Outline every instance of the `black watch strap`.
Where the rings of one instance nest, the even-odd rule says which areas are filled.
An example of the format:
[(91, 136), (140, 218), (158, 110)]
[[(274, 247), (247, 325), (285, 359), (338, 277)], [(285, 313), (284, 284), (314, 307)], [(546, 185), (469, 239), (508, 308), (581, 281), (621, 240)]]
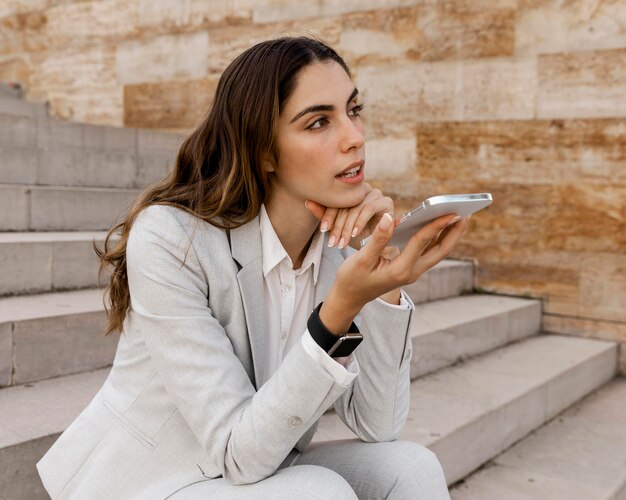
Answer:
[(336, 335), (329, 331), (322, 322), (319, 316), (319, 312), (322, 306), (323, 301), (312, 312), (308, 320), (307, 325), (310, 335), (323, 350), (333, 357), (341, 357), (349, 355), (363, 339), (356, 324), (352, 322), (348, 332), (342, 335)]

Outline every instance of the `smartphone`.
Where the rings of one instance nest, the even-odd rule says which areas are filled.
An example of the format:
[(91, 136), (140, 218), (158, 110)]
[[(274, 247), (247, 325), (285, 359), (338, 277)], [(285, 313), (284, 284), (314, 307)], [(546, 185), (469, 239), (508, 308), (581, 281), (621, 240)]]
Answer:
[[(491, 204), (493, 200), (490, 193), (475, 193), (471, 194), (455, 194), (435, 196), (427, 199), (415, 208), (403, 214), (400, 219), (400, 223), (395, 227), (393, 235), (388, 246), (396, 246), (402, 249), (413, 235), (424, 226), (436, 218), (449, 214), (455, 214), (462, 217), (466, 217)], [(369, 236), (361, 241), (361, 246), (365, 245), (370, 238)]]

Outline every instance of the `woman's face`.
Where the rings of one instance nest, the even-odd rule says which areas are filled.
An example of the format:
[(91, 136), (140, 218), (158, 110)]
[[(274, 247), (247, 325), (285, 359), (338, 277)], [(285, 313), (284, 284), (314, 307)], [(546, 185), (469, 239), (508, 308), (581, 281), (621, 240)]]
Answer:
[(295, 89), (283, 108), (278, 125), (278, 163), (273, 168), (271, 197), (282, 206), (304, 207), (304, 200), (312, 200), (328, 207), (350, 207), (358, 204), (365, 198), (364, 173), (365, 150), (364, 145), (364, 126), (359, 115), (358, 95), (354, 84), (341, 66), (333, 61), (324, 61), (307, 66), (298, 73)]

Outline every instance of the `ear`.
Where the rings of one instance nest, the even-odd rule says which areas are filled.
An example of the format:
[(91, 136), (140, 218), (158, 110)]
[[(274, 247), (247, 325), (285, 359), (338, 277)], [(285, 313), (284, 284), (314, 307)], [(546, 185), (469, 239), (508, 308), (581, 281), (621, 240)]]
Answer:
[(263, 162), (263, 167), (266, 172), (275, 172), (276, 169), (275, 168), (274, 162), (268, 159), (264, 159)]

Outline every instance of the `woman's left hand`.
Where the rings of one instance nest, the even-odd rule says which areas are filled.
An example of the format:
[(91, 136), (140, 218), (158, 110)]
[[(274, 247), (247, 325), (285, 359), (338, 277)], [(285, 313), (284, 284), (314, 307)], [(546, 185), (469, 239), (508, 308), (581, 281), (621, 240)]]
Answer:
[[(358, 242), (364, 237), (371, 233), (386, 212), (393, 216), (394, 210), (394, 204), (392, 199), (386, 196), (379, 190), (366, 183), (366, 195), (363, 201), (358, 205), (346, 208), (338, 208), (326, 207), (308, 199), (306, 205), (309, 210), (317, 219), (321, 221), (320, 228), (323, 232), (330, 231), (329, 240), (329, 246), (343, 248), (349, 244), (355, 248), (360, 248)], [(352, 239), (362, 234), (361, 238)]]

